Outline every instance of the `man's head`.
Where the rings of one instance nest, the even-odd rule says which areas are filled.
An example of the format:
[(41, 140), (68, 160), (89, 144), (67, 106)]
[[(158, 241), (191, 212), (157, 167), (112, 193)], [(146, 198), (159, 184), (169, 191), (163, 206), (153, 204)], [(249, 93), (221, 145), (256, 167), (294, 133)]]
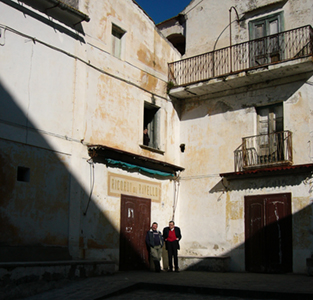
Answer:
[(174, 228), (175, 223), (173, 222), (175, 221), (170, 221), (169, 223), (169, 227), (170, 229)]
[(159, 225), (155, 222), (153, 222), (151, 227), (153, 231), (154, 230), (157, 230), (158, 226)]

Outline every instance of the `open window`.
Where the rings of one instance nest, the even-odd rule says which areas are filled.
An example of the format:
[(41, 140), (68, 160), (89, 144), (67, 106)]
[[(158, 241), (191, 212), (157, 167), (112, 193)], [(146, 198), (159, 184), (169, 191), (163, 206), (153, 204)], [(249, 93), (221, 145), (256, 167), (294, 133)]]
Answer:
[(144, 135), (143, 136), (143, 145), (146, 146), (156, 149), (160, 150), (160, 136), (159, 132), (160, 116), (160, 107), (158, 107), (150, 103), (145, 102), (144, 107), (144, 126), (143, 131), (147, 133), (148, 137)]
[(283, 31), (282, 13), (279, 13), (255, 20), (254, 20), (249, 23), (250, 47), (250, 65), (251, 67), (273, 63), (277, 62), (283, 59), (283, 52), (282, 54), (283, 44), (282, 46), (283, 41), (282, 37), (279, 37), (278, 33)]
[(114, 24), (112, 24), (112, 53), (115, 57), (120, 58), (121, 58), (122, 54), (122, 40), (125, 33), (125, 31), (119, 27)]
[(258, 145), (259, 163), (262, 164), (270, 162), (278, 162), (284, 160), (284, 144), (285, 136), (284, 138), (283, 117), (283, 103), (262, 107), (257, 108), (258, 132), (259, 139), (258, 140)]

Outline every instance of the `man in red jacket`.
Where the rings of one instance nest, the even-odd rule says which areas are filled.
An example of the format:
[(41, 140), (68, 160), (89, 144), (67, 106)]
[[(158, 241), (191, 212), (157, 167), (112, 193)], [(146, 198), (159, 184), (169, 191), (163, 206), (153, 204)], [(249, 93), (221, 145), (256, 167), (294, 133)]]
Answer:
[(174, 256), (174, 260), (175, 272), (179, 272), (178, 261), (178, 251), (180, 248), (179, 242), (182, 237), (181, 232), (179, 227), (175, 226), (173, 225), (175, 225), (174, 221), (169, 221), (169, 226), (164, 228), (163, 231), (163, 237), (165, 241), (166, 245), (166, 248), (168, 252), (169, 273), (173, 271), (172, 257)]

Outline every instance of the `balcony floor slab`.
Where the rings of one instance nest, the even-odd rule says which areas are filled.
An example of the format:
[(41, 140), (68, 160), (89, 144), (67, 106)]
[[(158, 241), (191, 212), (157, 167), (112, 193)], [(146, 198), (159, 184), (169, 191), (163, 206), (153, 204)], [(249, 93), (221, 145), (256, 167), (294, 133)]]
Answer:
[(183, 86), (175, 87), (170, 90), (169, 95), (179, 99), (184, 99), (214, 94), (233, 90), (260, 83), (267, 83), (274, 80), (292, 77), (296, 77), (301, 74), (306, 73), (313, 72), (313, 61), (311, 55), (310, 57), (302, 58), (280, 63), (270, 65), (244, 71), (234, 74), (227, 74), (223, 76), (193, 83)]

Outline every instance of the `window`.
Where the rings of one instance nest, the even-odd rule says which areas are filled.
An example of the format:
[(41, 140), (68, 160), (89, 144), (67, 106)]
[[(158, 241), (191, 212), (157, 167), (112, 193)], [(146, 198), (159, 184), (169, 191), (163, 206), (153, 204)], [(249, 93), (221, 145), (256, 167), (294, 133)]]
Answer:
[(267, 64), (276, 62), (282, 59), (282, 48), (283, 39), (276, 34), (283, 31), (282, 17), (282, 13), (251, 21), (249, 24), (249, 30), (250, 40), (256, 40), (250, 43), (250, 65), (255, 66)]
[(160, 149), (159, 133), (160, 113), (160, 108), (152, 104), (145, 102), (144, 107), (144, 126), (143, 130), (147, 132), (149, 139), (148, 141), (147, 136), (144, 136), (143, 141), (143, 145), (148, 146), (156, 149)]
[(257, 108), (258, 134), (258, 152), (260, 161), (259, 163), (263, 163), (276, 161), (280, 161), (284, 159), (284, 155), (283, 150), (284, 150), (283, 115), (283, 104), (279, 102), (279, 104)]
[(121, 58), (122, 50), (122, 39), (125, 33), (126, 32), (119, 27), (113, 24), (112, 25), (112, 53), (115, 57), (120, 58)]
[(30, 168), (18, 166), (17, 171), (17, 181), (28, 182), (30, 181)]

